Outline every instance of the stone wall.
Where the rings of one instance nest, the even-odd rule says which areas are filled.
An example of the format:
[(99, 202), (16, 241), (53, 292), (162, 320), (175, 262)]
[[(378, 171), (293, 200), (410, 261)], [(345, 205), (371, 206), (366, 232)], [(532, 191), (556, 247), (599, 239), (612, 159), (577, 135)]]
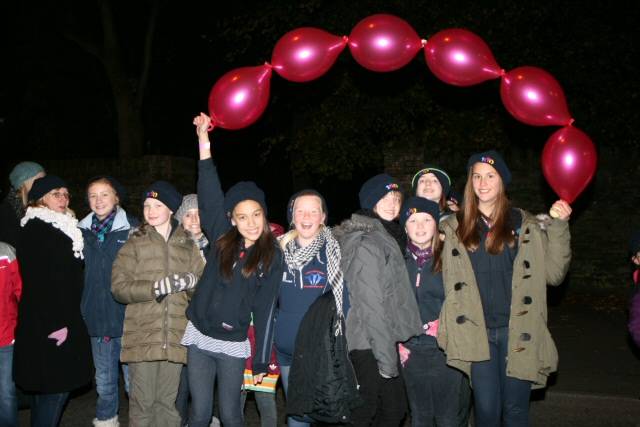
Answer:
[[(574, 202), (571, 223), (573, 257), (571, 269), (566, 283), (571, 290), (600, 290), (628, 292), (630, 287), (630, 276), (631, 266), (629, 261), (628, 246), (631, 232), (635, 229), (640, 229), (640, 179), (640, 157), (636, 154), (623, 153), (611, 148), (603, 148), (599, 154), (598, 170), (594, 180), (584, 193)], [(533, 213), (546, 212), (556, 197), (542, 176), (540, 165), (539, 154), (533, 150), (520, 150), (513, 153), (505, 153), (506, 160), (513, 174), (513, 180), (508, 190), (512, 203)], [(423, 155), (408, 155), (406, 150), (386, 150), (385, 167), (388, 172), (399, 179), (409, 190), (411, 176), (423, 165)], [(456, 188), (462, 192), (465, 177), (462, 167), (466, 162), (466, 153), (464, 158), (428, 159), (433, 163), (441, 165), (450, 171)]]

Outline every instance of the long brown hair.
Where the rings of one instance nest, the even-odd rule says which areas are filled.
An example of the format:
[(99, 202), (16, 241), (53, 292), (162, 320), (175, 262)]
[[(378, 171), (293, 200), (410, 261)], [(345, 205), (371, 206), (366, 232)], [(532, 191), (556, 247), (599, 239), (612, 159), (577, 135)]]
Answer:
[[(474, 191), (472, 179), (473, 173), (472, 166), (469, 170), (467, 181), (465, 186), (463, 202), (461, 210), (457, 213), (458, 225), (456, 233), (462, 244), (470, 251), (474, 251), (478, 248), (480, 241), (479, 222), (482, 216), (478, 206), (478, 199)], [(509, 222), (509, 218), (510, 202), (507, 197), (502, 179), (500, 179), (500, 186), (495, 206), (491, 218), (487, 218), (492, 222), (491, 233), (488, 234), (486, 241), (486, 249), (489, 253), (494, 255), (502, 252), (506, 244), (510, 247), (515, 246), (515, 237)]]
[[(275, 240), (265, 216), (263, 216), (263, 232), (253, 246), (248, 252), (248, 258), (241, 271), (243, 277), (248, 278), (260, 268), (264, 268), (265, 272), (269, 270), (277, 249)], [(239, 253), (243, 246), (243, 237), (235, 225), (230, 230), (221, 236), (216, 242), (216, 250), (220, 265), (220, 270), (224, 279), (231, 281), (233, 274), (233, 268)]]
[(442, 256), (443, 243), (440, 237), (439, 227), (436, 223), (436, 230), (432, 239), (432, 251), (433, 255), (432, 272), (436, 273), (442, 271)]

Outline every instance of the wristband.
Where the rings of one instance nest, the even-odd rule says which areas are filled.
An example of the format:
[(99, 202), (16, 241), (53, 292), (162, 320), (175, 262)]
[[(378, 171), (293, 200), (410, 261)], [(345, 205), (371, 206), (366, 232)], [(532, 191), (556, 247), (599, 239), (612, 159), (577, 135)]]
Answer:
[(199, 142), (198, 146), (199, 146), (200, 149), (209, 149), (211, 145), (210, 142)]

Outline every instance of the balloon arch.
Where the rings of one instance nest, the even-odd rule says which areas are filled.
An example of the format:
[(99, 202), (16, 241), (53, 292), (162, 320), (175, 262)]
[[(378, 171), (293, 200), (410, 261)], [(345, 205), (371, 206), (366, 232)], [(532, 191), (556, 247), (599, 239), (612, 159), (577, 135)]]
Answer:
[(364, 68), (378, 72), (390, 72), (406, 66), (423, 48), (428, 69), (439, 79), (454, 86), (469, 86), (500, 78), (500, 96), (507, 111), (519, 121), (532, 126), (563, 126), (550, 136), (545, 145), (541, 159), (543, 173), (548, 183), (560, 197), (570, 203), (584, 190), (594, 176), (597, 162), (597, 154), (593, 143), (587, 134), (573, 126), (574, 119), (570, 115), (562, 87), (551, 74), (540, 68), (529, 66), (522, 66), (507, 72), (498, 65), (488, 45), (477, 35), (465, 29), (447, 29), (437, 33), (427, 40), (421, 39), (413, 28), (403, 19), (387, 14), (377, 14), (365, 18), (356, 25), (349, 36), (337, 36), (317, 28), (305, 27), (292, 30), (279, 39), (273, 51), (271, 61), (261, 66), (237, 68), (224, 74), (214, 85), (209, 96), (209, 109), (213, 126), (233, 130), (249, 126), (261, 116), (269, 101), (271, 76), (273, 70), (286, 80), (297, 82), (306, 82), (318, 78), (327, 72), (347, 45), (354, 59)]

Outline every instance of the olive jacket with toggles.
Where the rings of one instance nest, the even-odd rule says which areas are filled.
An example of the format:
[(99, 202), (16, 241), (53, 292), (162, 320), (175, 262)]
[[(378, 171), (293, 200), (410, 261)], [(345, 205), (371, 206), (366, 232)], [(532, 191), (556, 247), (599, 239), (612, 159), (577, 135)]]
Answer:
[[(512, 291), (509, 325), (507, 376), (532, 382), (532, 388), (544, 387), (550, 373), (557, 370), (558, 353), (547, 327), (546, 285), (560, 285), (567, 273), (571, 257), (569, 224), (565, 221), (546, 217), (542, 220), (522, 210), (522, 223), (518, 240), (518, 251), (513, 266)], [(471, 362), (490, 360), (489, 346), (481, 300), (472, 265), (466, 249), (459, 240), (456, 232), (458, 225), (456, 215), (451, 215), (440, 223), (440, 230), (445, 235), (442, 255), (445, 299), (439, 319), (438, 344), (446, 354), (448, 364), (470, 375)]]

